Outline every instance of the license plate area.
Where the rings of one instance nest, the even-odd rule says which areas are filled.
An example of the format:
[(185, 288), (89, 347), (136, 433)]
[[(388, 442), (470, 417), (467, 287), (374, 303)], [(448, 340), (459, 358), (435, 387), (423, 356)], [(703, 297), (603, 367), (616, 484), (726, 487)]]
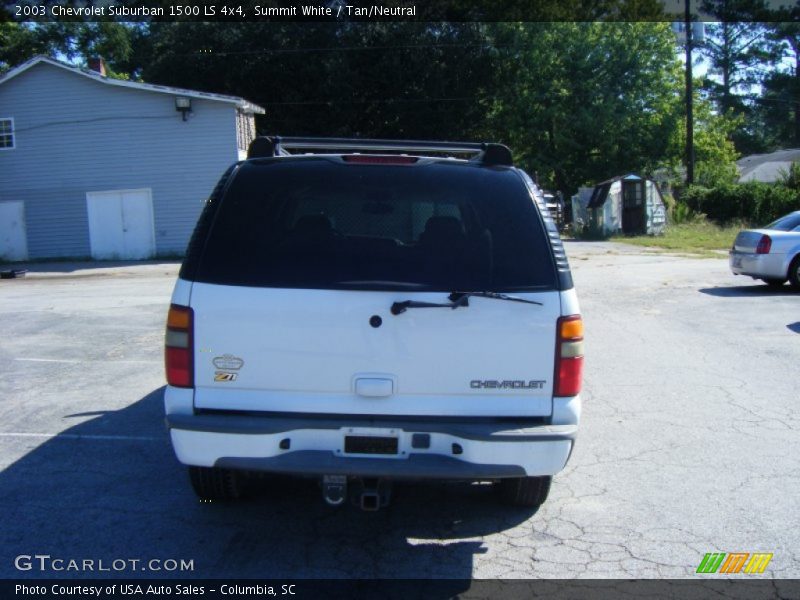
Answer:
[(350, 454), (383, 455), (398, 455), (398, 438), (389, 436), (348, 435), (346, 435), (344, 442), (344, 454)]

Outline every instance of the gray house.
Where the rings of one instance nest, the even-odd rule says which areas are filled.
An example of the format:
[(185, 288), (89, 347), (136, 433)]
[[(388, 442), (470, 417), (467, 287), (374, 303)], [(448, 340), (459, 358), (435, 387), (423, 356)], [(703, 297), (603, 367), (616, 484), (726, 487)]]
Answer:
[(780, 181), (784, 175), (790, 171), (792, 163), (800, 162), (800, 149), (784, 149), (770, 153), (746, 156), (736, 162), (740, 174), (739, 182), (755, 181), (769, 183), (774, 183)]
[(254, 115), (264, 109), (241, 98), (108, 78), (101, 60), (94, 63), (94, 69), (81, 69), (40, 55), (0, 76), (0, 260), (58, 257), (92, 257), (100, 259), (136, 259), (183, 252), (204, 201), (226, 167), (243, 157), (255, 133)]

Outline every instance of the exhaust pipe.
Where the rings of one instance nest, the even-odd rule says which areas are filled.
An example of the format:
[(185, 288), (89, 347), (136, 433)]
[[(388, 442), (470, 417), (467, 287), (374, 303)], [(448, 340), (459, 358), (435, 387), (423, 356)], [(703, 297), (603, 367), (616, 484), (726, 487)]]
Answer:
[(360, 506), (363, 511), (377, 511), (380, 507), (381, 503), (380, 494), (376, 491), (366, 491), (361, 494), (360, 501)]
[(338, 506), (344, 503), (347, 496), (347, 477), (342, 475), (324, 475), (322, 482), (323, 497), (326, 503), (332, 506)]

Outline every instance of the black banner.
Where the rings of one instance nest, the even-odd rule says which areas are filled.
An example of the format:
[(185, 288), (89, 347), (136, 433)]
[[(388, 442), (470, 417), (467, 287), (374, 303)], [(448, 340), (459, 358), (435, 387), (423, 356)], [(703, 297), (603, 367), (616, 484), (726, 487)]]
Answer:
[[(442, 21), (518, 21), (541, 22), (566, 21), (683, 21), (687, 0), (486, 0), (195, 0), (19, 0), (0, 3), (0, 21), (9, 19), (23, 22), (84, 21), (158, 21), (303, 22)], [(732, 2), (728, 16), (716, 14), (713, 18), (704, 12), (703, 0), (689, 0), (694, 20), (765, 21), (792, 21), (800, 17), (798, 3), (792, 0), (765, 0), (760, 3)]]
[(201, 598), (210, 600), (240, 598), (283, 598), (287, 600), (302, 600), (314, 598), (337, 599), (446, 599), (450, 598), (503, 600), (525, 598), (615, 600), (622, 598), (647, 598), (697, 600), (712, 598), (737, 598), (745, 600), (800, 599), (800, 580), (746, 579), (664, 580), (343, 580), (92, 580), (4, 580), (0, 586), (0, 595), (4, 600), (28, 598), (55, 600), (146, 598), (157, 600), (181, 598)]

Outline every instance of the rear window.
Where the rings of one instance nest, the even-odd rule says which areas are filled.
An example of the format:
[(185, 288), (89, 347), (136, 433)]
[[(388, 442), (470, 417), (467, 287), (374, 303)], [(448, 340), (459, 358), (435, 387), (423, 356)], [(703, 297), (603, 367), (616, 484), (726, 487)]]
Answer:
[(768, 229), (779, 230), (788, 232), (800, 227), (800, 214), (795, 214), (793, 213), (783, 217), (771, 223), (764, 228)]
[(347, 164), (337, 159), (309, 158), (244, 163), (235, 175), (218, 208), (195, 275), (195, 281), (242, 286), (332, 289), (412, 289), (436, 291), (516, 291), (556, 287), (556, 278), (552, 257), (541, 220), (523, 180), (513, 170), (493, 170), (468, 165), (437, 163), (411, 166), (363, 165)]

